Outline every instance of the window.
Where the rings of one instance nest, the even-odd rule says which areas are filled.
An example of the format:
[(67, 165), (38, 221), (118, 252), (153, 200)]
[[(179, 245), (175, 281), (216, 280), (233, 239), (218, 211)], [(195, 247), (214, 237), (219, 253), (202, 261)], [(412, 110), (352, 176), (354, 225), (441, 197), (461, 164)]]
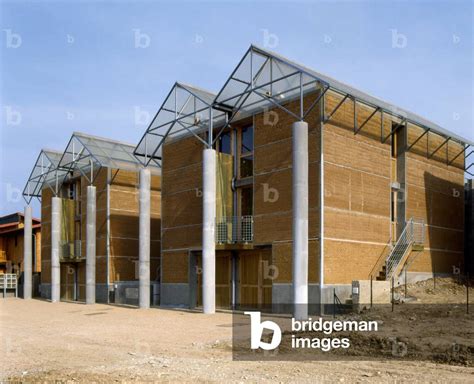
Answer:
[(76, 197), (76, 191), (75, 187), (76, 187), (74, 182), (73, 181), (70, 185), (69, 183), (68, 198), (71, 199), (75, 199)]
[(253, 176), (253, 134), (254, 130), (252, 125), (244, 127), (240, 130), (240, 155), (239, 164), (240, 172), (239, 174), (240, 178), (244, 178), (248, 177)]
[(396, 198), (397, 200), (396, 192), (392, 191), (391, 202), (391, 221), (394, 222), (396, 221), (395, 217), (396, 213)]
[[(391, 154), (392, 158), (396, 158), (397, 156), (397, 136), (396, 132), (392, 135), (391, 142)], [(397, 123), (392, 122), (392, 131), (397, 128)]]
[(232, 154), (232, 149), (231, 142), (232, 144), (231, 136), (231, 132), (229, 131), (224, 133), (218, 138), (219, 144), (219, 152), (227, 154)]
[(241, 154), (243, 155), (247, 153), (252, 153), (253, 151), (253, 126), (248, 126), (241, 129)]
[(253, 215), (253, 189), (251, 188), (242, 188), (241, 191), (241, 215), (244, 216)]
[(249, 155), (251, 156), (241, 157), (240, 162), (240, 177), (243, 178), (249, 177), (253, 175), (253, 155)]

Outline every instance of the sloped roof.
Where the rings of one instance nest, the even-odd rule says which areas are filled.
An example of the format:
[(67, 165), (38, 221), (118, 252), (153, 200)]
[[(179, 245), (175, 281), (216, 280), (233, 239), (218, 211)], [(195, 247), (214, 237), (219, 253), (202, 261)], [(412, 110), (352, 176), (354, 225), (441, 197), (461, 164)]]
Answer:
[[(304, 87), (308, 87), (316, 81), (327, 86), (332, 90), (345, 95), (347, 94), (372, 107), (377, 107), (385, 112), (405, 119), (409, 122), (460, 142), (473, 146), (474, 142), (444, 128), (414, 113), (394, 105), (348, 85), (266, 49), (251, 45), (248, 50), (217, 95), (215, 102), (222, 105), (240, 109), (261, 107), (269, 101), (264, 99), (266, 95), (284, 95), (285, 99), (297, 94), (301, 82)], [(253, 89), (260, 89), (261, 97)]]
[(59, 163), (62, 156), (61, 152), (55, 150), (43, 149), (40, 152), (23, 191), (23, 195), (28, 204), (30, 203), (33, 197), (40, 198), (44, 183), (58, 177), (62, 178), (67, 173), (63, 170), (59, 169)]
[(221, 111), (212, 109), (216, 95), (207, 90), (179, 82), (176, 82), (171, 89), (137, 146), (134, 152), (137, 157), (146, 165), (151, 161), (160, 166), (162, 144), (167, 137), (188, 132), (193, 133), (191, 130), (197, 127), (207, 127), (211, 118), (216, 121), (225, 119), (225, 113)]
[[(127, 143), (91, 135), (79, 132), (74, 132), (69, 141), (62, 155), (58, 165), (60, 169), (65, 169), (69, 171), (78, 170), (82, 173), (91, 172), (98, 168), (105, 167), (116, 169), (134, 171), (139, 171), (142, 166), (133, 153), (135, 146)], [(158, 172), (157, 167), (152, 167), (152, 171)]]

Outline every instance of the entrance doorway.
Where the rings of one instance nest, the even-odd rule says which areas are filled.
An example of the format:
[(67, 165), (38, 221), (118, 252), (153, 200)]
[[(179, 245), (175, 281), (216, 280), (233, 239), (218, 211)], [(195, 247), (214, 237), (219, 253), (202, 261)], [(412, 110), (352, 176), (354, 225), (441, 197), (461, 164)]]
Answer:
[(263, 249), (261, 250), (252, 250), (239, 252), (239, 266), (240, 276), (239, 289), (240, 293), (239, 296), (240, 300), (239, 305), (240, 308), (261, 308), (267, 306), (271, 306), (272, 300), (272, 288), (271, 271), (270, 267), (271, 263), (271, 249)]
[[(223, 308), (231, 308), (231, 289), (232, 285), (231, 276), (231, 252), (223, 252), (216, 252), (216, 307)], [(202, 306), (202, 253), (200, 252), (196, 254), (197, 274), (197, 306)]]
[[(222, 251), (216, 251), (216, 307), (220, 308), (231, 309), (260, 308), (271, 306), (272, 300), (272, 282), (271, 257), (271, 249), (260, 249), (256, 250)], [(193, 252), (194, 257), (189, 258), (193, 260), (194, 266), (190, 275), (192, 280), (195, 281), (196, 293), (195, 299), (191, 298), (191, 308), (194, 301), (197, 306), (202, 306), (202, 252)]]

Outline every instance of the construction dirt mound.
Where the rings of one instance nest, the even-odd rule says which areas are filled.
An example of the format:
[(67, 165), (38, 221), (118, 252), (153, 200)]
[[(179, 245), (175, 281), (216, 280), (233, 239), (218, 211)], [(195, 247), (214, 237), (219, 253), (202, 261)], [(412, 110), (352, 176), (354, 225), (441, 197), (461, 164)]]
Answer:
[(474, 280), (470, 278), (469, 283), (466, 278), (459, 275), (459, 277), (438, 277), (425, 280), (410, 284), (405, 285), (401, 285), (395, 288), (395, 292), (401, 297), (407, 296), (412, 299), (410, 302), (422, 303), (425, 304), (462, 304), (466, 305), (469, 294), (470, 301), (474, 301)]

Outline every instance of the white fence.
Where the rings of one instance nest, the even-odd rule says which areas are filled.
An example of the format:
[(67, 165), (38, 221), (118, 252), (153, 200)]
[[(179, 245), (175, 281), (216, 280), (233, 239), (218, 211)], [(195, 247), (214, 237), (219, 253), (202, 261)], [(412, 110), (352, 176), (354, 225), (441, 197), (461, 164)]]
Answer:
[(17, 275), (15, 274), (0, 274), (0, 288), (3, 292), (3, 296), (5, 299), (7, 292), (8, 289), (15, 290), (15, 297), (18, 297), (18, 286)]

